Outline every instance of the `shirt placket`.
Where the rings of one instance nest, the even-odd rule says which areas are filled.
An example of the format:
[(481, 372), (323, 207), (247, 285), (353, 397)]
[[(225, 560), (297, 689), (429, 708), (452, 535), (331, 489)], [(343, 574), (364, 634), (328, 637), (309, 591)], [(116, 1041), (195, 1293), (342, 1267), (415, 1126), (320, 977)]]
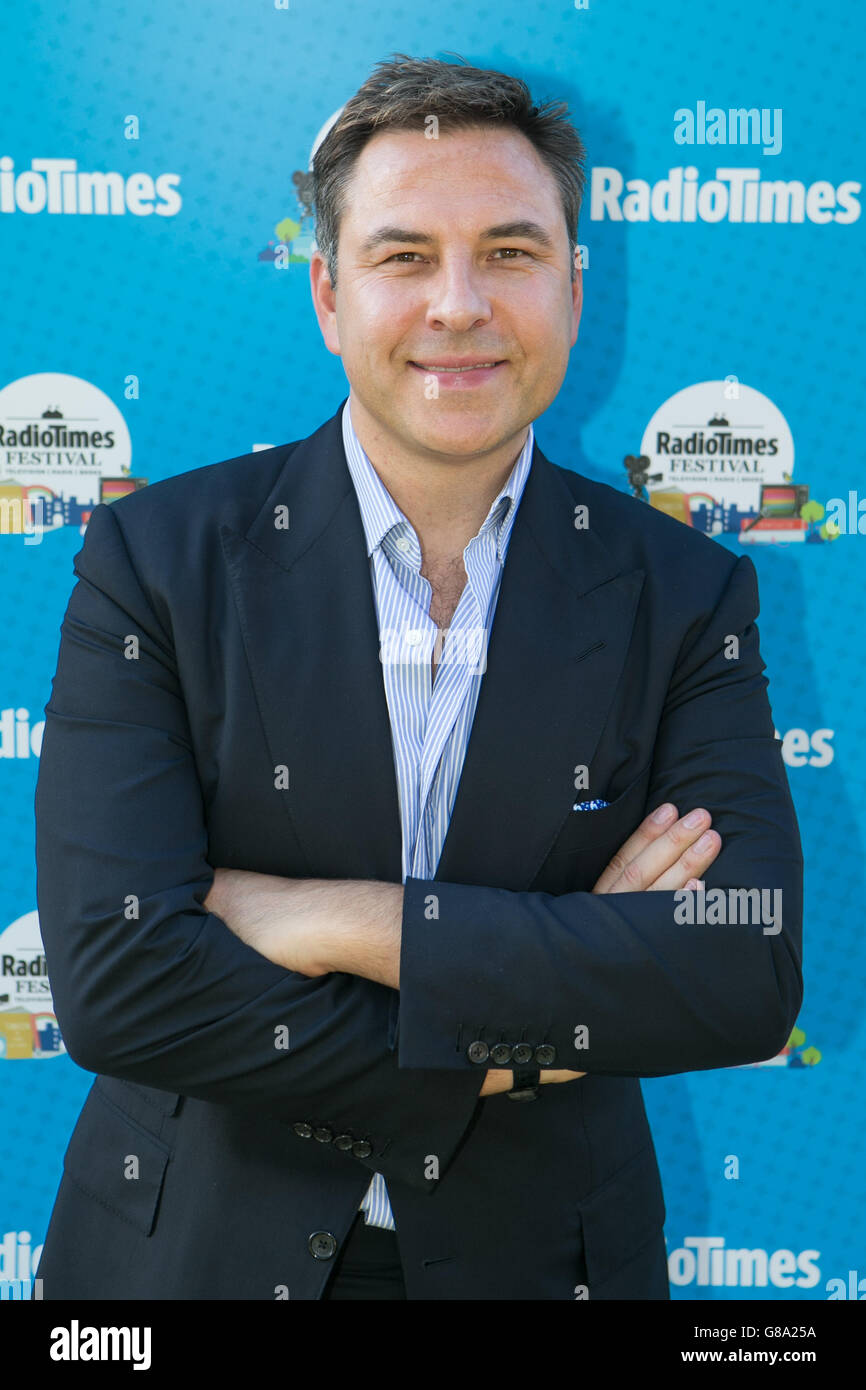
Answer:
[(485, 581), (484, 549), (493, 547), (493, 534), (488, 530), (471, 540), (464, 552), (467, 581), (458, 603), (440, 655), (440, 663), (432, 690), (431, 704), (425, 734), (420, 772), (421, 830), (417, 840), (424, 845), (426, 861), (435, 868), (441, 849), (436, 821), (440, 799), (434, 794), (442, 773), (442, 759), (456, 721), (461, 717), (470, 681), (477, 679), (476, 654), (478, 633), (488, 606), (490, 587)]
[(402, 710), (403, 743), (410, 748), (415, 775), (411, 780), (411, 787), (399, 789), (410, 802), (404, 821), (408, 832), (403, 843), (403, 880), (411, 873), (427, 877), (427, 867), (423, 853), (418, 857), (423, 800), (420, 794), (418, 771), (421, 763), (430, 702), (429, 672), (437, 628), (429, 617), (430, 585), (420, 573), (421, 557), (420, 545), (411, 527), (406, 523), (383, 541), (383, 563), (389, 564), (401, 591), (399, 623), (403, 630), (401, 641), (391, 643), (391, 660), (385, 662), (384, 677), (392, 729), (396, 723), (396, 710)]

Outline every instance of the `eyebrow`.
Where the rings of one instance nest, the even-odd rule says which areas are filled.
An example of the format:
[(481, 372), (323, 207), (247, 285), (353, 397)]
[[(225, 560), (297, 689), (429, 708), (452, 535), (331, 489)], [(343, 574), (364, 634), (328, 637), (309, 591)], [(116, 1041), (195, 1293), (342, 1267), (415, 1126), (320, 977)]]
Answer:
[[(531, 220), (522, 219), (498, 224), (488, 228), (481, 233), (481, 240), (498, 240), (511, 237), (531, 240), (547, 249), (554, 250), (554, 244), (550, 235), (541, 225)], [(434, 239), (431, 235), (392, 225), (386, 225), (379, 228), (364, 239), (360, 247), (360, 253), (365, 256), (378, 249), (381, 245), (395, 242), (416, 245), (430, 245)]]

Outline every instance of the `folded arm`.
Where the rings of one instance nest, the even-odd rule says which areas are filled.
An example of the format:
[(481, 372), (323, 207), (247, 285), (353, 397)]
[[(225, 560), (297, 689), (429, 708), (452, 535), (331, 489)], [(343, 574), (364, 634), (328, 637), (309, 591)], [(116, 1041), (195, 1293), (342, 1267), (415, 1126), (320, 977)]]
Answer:
[(57, 670), (46, 715), (36, 794), (37, 903), (55, 1007), (67, 1051), (84, 1069), (268, 1116), (287, 1124), (311, 1120), (370, 1138), (374, 1152), (364, 1160), (347, 1154), (346, 1159), (431, 1192), (435, 1185), (424, 1177), (426, 1154), (437, 1153), (443, 1175), (473, 1119), (482, 1079), (477, 1072), (460, 1076), (436, 1064), (420, 1078), (400, 1070), (391, 1030), (393, 990), (373, 981), (335, 972), (314, 979), (275, 965), (243, 941), (203, 902), (214, 877), (201, 792), (171, 637), (162, 629), (130, 561), (119, 520), (108, 505), (96, 506), (75, 564), (78, 577), (63, 621)]
[[(543, 1038), (555, 1047), (554, 1067), (576, 1066), (590, 1074), (650, 1076), (737, 1065), (768, 1059), (785, 1045), (802, 1002), (802, 853), (797, 823), (766, 692), (756, 619), (759, 610), (754, 566), (746, 556), (733, 568), (726, 591), (703, 630), (685, 639), (658, 728), (647, 798), (650, 810), (667, 800), (679, 808), (706, 807), (721, 838), (721, 852), (703, 875), (707, 893), (723, 888), (724, 922), (685, 922), (682, 896), (673, 891), (575, 892), (560, 895), (406, 878), (401, 938), (399, 1058), (401, 1070), (440, 1066), (470, 1072), (469, 1042)], [(769, 921), (730, 889), (758, 889), (779, 913)], [(436, 897), (435, 922), (429, 921), (429, 895)]]

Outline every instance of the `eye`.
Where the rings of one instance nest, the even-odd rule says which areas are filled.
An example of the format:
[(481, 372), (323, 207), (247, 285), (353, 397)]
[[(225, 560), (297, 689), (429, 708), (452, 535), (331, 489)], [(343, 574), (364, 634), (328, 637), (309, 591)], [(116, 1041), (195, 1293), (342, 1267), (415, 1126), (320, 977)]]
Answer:
[(511, 248), (498, 248), (498, 251), (504, 251), (509, 257), (514, 255), (521, 256), (528, 256), (532, 254), (520, 248), (509, 247)]
[[(395, 253), (391, 256), (387, 257), (385, 263), (392, 261), (400, 261), (401, 256), (402, 257), (420, 256), (420, 253), (414, 252), (403, 252), (399, 253)], [(412, 262), (403, 261), (404, 264)]]

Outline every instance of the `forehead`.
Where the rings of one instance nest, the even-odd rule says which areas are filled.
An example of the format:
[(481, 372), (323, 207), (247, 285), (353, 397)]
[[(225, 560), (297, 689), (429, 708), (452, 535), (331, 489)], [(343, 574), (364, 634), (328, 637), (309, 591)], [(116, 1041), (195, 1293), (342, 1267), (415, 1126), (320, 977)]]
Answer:
[(550, 170), (525, 135), (513, 128), (479, 127), (440, 134), (438, 139), (427, 139), (423, 130), (386, 131), (373, 136), (362, 149), (349, 180), (344, 205), (344, 220), (351, 224), (366, 223), (371, 215), (389, 211), (438, 213), (446, 220), (458, 207), (462, 216), (476, 207), (479, 221), (487, 222), (491, 204), (511, 211), (532, 212), (537, 220), (550, 221), (562, 216), (557, 184)]

